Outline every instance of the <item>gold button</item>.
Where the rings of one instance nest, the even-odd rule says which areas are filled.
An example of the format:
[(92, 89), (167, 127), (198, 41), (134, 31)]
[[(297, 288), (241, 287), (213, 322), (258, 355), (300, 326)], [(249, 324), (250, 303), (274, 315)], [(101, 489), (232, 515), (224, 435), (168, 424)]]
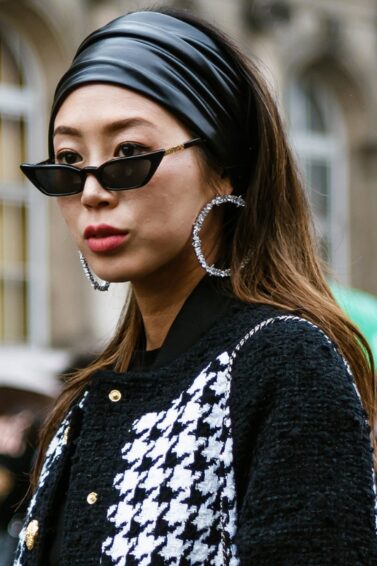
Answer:
[(87, 498), (87, 502), (91, 505), (92, 505), (97, 502), (98, 496), (99, 495), (95, 492), (92, 492), (88, 494)]
[(64, 431), (63, 438), (63, 444), (67, 444), (68, 440), (68, 439), (70, 428), (71, 427), (67, 426)]
[(122, 395), (120, 391), (116, 389), (112, 390), (111, 390), (109, 394), (109, 399), (113, 402), (117, 402), (121, 400)]
[(26, 530), (25, 539), (26, 545), (29, 550), (32, 550), (34, 546), (35, 540), (37, 536), (39, 529), (39, 524), (37, 520), (33, 520), (27, 525)]

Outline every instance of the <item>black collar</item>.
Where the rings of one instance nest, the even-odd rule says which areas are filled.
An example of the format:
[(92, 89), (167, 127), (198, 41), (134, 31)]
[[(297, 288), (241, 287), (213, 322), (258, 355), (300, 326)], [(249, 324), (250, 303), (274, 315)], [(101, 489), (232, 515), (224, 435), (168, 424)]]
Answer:
[(139, 350), (135, 351), (130, 370), (144, 370), (161, 367), (168, 364), (185, 352), (198, 341), (207, 330), (214, 324), (216, 320), (223, 316), (237, 300), (232, 295), (225, 282), (206, 275), (194, 289), (186, 300), (170, 328), (161, 348), (151, 351)]

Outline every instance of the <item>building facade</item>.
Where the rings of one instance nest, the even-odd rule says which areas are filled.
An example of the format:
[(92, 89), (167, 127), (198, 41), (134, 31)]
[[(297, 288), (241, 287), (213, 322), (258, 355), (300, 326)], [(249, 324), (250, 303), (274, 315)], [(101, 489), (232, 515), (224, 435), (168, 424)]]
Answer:
[[(254, 58), (258, 60), (276, 97), (301, 168), (312, 205), (322, 252), (339, 282), (377, 294), (377, 72), (377, 3), (372, 0), (182, 0), (159, 3), (187, 8), (217, 24), (234, 38)], [(106, 296), (94, 292), (82, 275), (77, 252), (59, 215), (56, 203), (43, 197), (22, 178), (18, 166), (21, 161), (40, 161), (47, 156), (46, 134), (49, 110), (56, 82), (68, 66), (79, 43), (92, 29), (128, 11), (150, 5), (149, 1), (125, 0), (0, 0), (0, 344), (26, 343), (31, 345), (76, 349), (99, 348), (114, 328), (127, 292), (126, 285), (114, 285)]]

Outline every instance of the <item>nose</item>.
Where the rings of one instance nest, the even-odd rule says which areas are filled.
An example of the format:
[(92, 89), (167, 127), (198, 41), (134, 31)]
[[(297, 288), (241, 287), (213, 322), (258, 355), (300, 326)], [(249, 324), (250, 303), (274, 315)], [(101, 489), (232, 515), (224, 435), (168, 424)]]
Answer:
[(115, 206), (118, 200), (118, 196), (116, 192), (105, 189), (91, 172), (88, 171), (84, 186), (81, 196), (81, 202), (83, 206), (90, 207), (96, 207)]

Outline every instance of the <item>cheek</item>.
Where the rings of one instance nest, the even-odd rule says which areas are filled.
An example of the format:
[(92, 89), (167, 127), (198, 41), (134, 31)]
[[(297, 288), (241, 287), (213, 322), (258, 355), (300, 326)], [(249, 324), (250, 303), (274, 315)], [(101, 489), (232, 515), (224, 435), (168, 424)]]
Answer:
[(78, 231), (78, 220), (80, 208), (80, 205), (74, 197), (64, 197), (57, 199), (57, 203), (59, 210), (69, 229), (74, 237)]
[(192, 225), (200, 209), (206, 200), (193, 179), (189, 182), (183, 179), (179, 180), (179, 175), (176, 181), (172, 181), (171, 178), (164, 180), (162, 175), (151, 182), (147, 189), (148, 191), (139, 210), (141, 218), (140, 233), (144, 233), (146, 236), (155, 238), (155, 242), (165, 240), (186, 240), (190, 234), (192, 229)]

